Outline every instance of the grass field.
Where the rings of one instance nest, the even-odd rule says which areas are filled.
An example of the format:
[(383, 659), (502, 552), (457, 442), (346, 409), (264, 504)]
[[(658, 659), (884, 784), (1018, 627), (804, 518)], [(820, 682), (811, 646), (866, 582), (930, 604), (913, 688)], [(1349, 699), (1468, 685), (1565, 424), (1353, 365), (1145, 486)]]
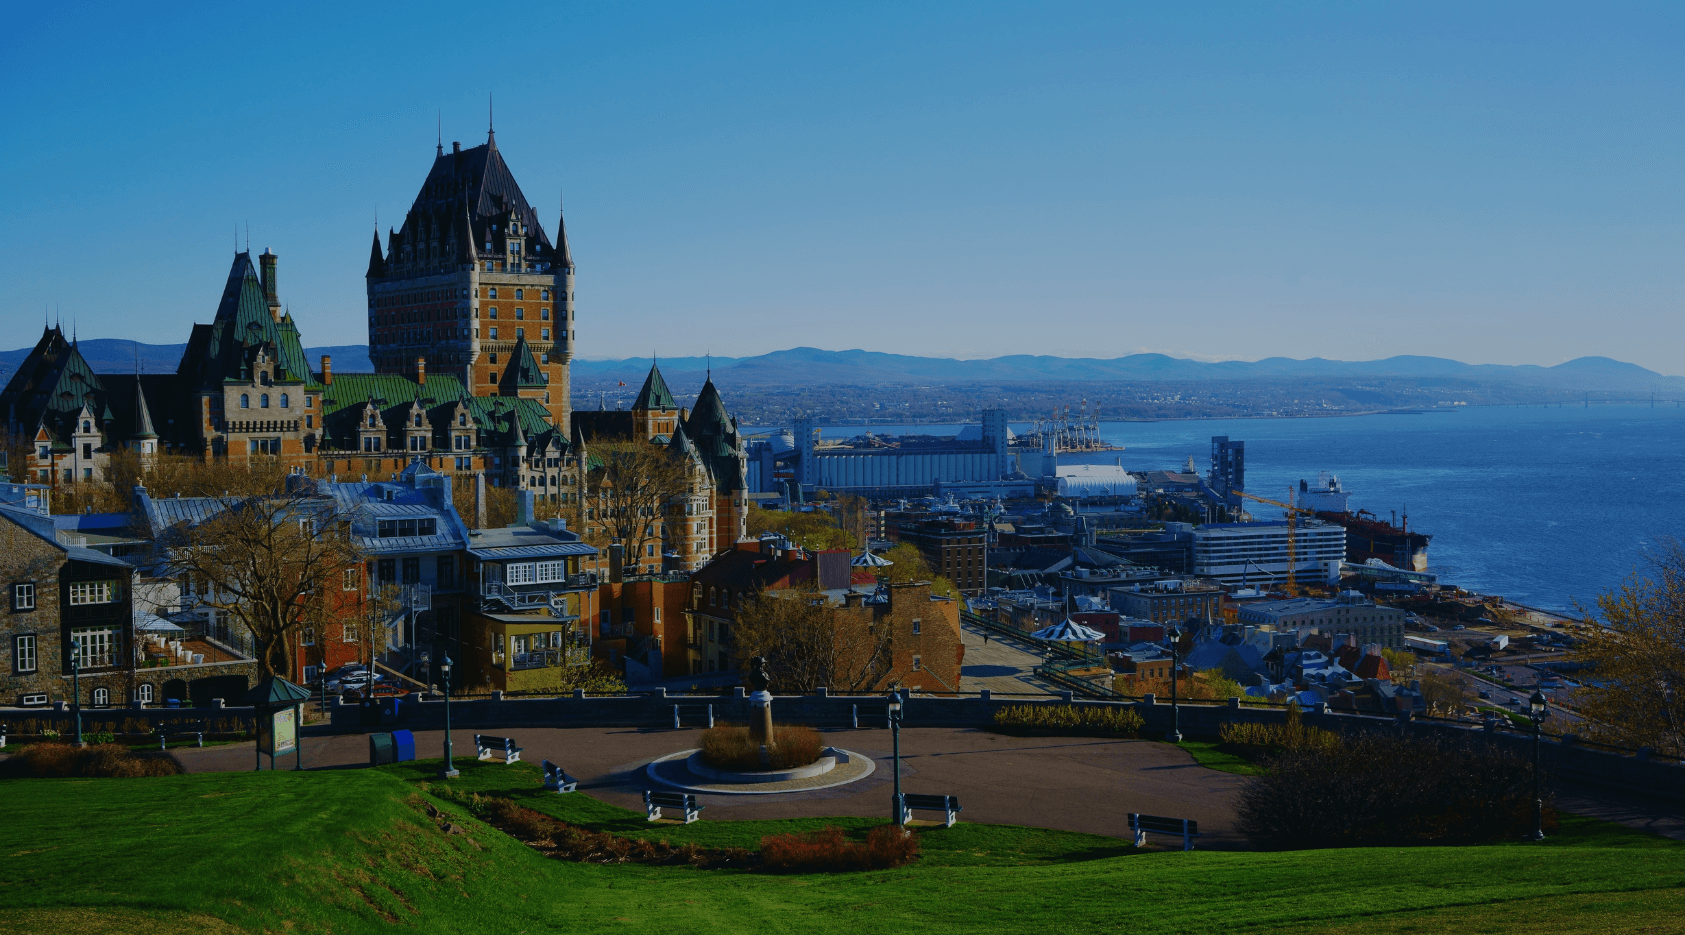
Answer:
[[(1685, 930), (1685, 845), (1600, 822), (1567, 818), (1560, 834), (1541, 844), (1274, 853), (1137, 851), (1115, 839), (1064, 832), (969, 824), (920, 831), (925, 856), (911, 868), (846, 875), (786, 876), (673, 867), (579, 865), (546, 859), (426, 793), (434, 767), (420, 763), (379, 770), (226, 773), (128, 780), (13, 780), (0, 783), (0, 933), (307, 932), (485, 932), (816, 933), (1341, 931), (1346, 932), (1671, 932)], [(619, 833), (714, 845), (753, 846), (762, 834), (821, 826), (822, 820), (650, 825), (638, 814), (578, 795), (543, 794), (534, 768), (467, 761), (455, 789), (505, 795), (573, 822)], [(432, 800), (470, 833), (447, 836), (421, 810)], [(838, 819), (836, 824), (862, 831), (870, 820)]]

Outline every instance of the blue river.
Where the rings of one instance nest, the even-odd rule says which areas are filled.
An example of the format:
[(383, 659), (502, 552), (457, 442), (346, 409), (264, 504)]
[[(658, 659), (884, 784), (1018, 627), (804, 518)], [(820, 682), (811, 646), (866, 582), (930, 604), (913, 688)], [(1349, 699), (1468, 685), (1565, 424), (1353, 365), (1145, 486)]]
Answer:
[[(1191, 456), (1202, 473), (1208, 468), (1211, 435), (1245, 440), (1247, 491), (1282, 501), (1301, 478), (1314, 483), (1319, 470), (1335, 473), (1351, 496), (1351, 509), (1366, 509), (1385, 519), (1408, 510), (1411, 528), (1433, 535), (1428, 562), (1443, 581), (1547, 610), (1570, 614), (1644, 567), (1659, 541), (1685, 533), (1685, 409), (1640, 405), (1595, 405), (1588, 409), (1570, 405), (1562, 408), (1491, 407), (1439, 412), (1300, 419), (1236, 419), (1101, 423), (1102, 439), (1126, 450), (1101, 456), (1066, 455), (1071, 460), (1109, 461), (1118, 456), (1130, 470), (1177, 469)], [(874, 432), (952, 434), (958, 426), (873, 426)], [(827, 426), (825, 437), (848, 437), (866, 430), (857, 426)], [(1279, 509), (1254, 503), (1249, 510), (1260, 519), (1279, 518)]]

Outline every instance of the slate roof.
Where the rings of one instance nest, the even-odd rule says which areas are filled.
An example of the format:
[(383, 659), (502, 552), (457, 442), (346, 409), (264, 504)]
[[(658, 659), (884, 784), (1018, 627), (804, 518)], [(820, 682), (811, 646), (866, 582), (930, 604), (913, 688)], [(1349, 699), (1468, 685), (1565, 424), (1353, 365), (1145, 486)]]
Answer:
[(530, 446), (546, 446), (553, 442), (564, 452), (570, 447), (550, 421), (543, 401), (505, 396), (485, 397), (470, 395), (457, 375), (428, 374), (425, 385), (400, 374), (334, 373), (332, 385), (321, 387), (322, 422), (326, 448), (351, 451), (360, 449), (359, 434), (364, 407), (371, 401), (379, 409), (391, 440), (403, 437), (404, 418), (412, 404), (420, 403), (439, 441), (448, 439), (457, 405), (464, 406), (476, 424), (484, 446), (499, 446), (512, 443), (516, 425)]
[(272, 318), (259, 274), (247, 251), (236, 254), (214, 320), (209, 324), (195, 324), (177, 373), (188, 387), (214, 389), (226, 382), (251, 382), (251, 365), (260, 347), (271, 347), (277, 365), (275, 383), (314, 385), (314, 378), (305, 359), (299, 333), (289, 314), (278, 323)]
[(478, 530), (470, 539), (468, 551), (470, 555), (483, 560), (504, 561), (528, 558), (550, 558), (570, 556), (594, 556), (599, 553), (597, 549), (580, 541), (578, 534), (567, 530), (555, 530), (537, 524), (530, 526), (516, 526)]
[(128, 562), (83, 546), (67, 545), (59, 540), (53, 518), (30, 511), (0, 506), (0, 519), (11, 522), (64, 553), (67, 559), (130, 569), (134, 567)]
[(45, 328), (41, 338), (0, 394), (0, 411), (24, 433), (33, 436), (38, 427), (45, 428), (57, 448), (67, 447), (76, 428), (75, 421), (84, 406), (102, 426), (113, 418), (105, 385), (72, 342), (66, 341), (59, 327)]

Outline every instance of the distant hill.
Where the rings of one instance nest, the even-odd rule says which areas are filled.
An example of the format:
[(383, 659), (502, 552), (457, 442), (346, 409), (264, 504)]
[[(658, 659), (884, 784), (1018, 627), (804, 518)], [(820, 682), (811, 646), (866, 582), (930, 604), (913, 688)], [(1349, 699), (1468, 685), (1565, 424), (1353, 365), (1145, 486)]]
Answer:
[[(1553, 366), (1470, 364), (1444, 358), (1403, 355), (1368, 362), (1274, 357), (1256, 361), (1201, 362), (1158, 354), (1138, 354), (1109, 359), (1016, 355), (979, 360), (921, 357), (860, 350), (829, 351), (806, 346), (750, 357), (678, 357), (658, 360), (675, 392), (689, 396), (711, 366), (715, 378), (728, 385), (825, 384), (958, 384), (971, 382), (1277, 380), (1302, 377), (1353, 378), (1450, 379), (1588, 390), (1685, 390), (1685, 377), (1663, 375), (1639, 366), (1603, 357), (1582, 357)], [(151, 345), (127, 340), (95, 339), (80, 342), (82, 353), (98, 372), (129, 373), (138, 363), (143, 373), (174, 373), (185, 345)], [(623, 381), (636, 386), (649, 370), (649, 357), (615, 360), (574, 360), (574, 375), (586, 381)], [(331, 355), (336, 372), (366, 372), (372, 369), (364, 344), (306, 348), (307, 359), (316, 370), (321, 354)], [(0, 381), (9, 377), (31, 348), (0, 352)]]

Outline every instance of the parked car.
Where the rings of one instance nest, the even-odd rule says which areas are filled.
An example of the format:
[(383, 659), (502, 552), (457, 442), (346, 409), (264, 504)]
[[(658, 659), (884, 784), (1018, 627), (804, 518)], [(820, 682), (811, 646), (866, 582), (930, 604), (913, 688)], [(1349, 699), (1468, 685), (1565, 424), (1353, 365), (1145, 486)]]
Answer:
[(1490, 691), (1485, 690), (1478, 691), (1478, 698), (1490, 700), (1491, 696)]
[(1455, 631), (1462, 631), (1467, 629), (1466, 625), (1460, 624), (1456, 624), (1451, 628)]
[(377, 685), (385, 682), (385, 676), (378, 673), (359, 672), (346, 675), (342, 677), (330, 680), (327, 684), (327, 690), (340, 692), (364, 687), (372, 683)]

